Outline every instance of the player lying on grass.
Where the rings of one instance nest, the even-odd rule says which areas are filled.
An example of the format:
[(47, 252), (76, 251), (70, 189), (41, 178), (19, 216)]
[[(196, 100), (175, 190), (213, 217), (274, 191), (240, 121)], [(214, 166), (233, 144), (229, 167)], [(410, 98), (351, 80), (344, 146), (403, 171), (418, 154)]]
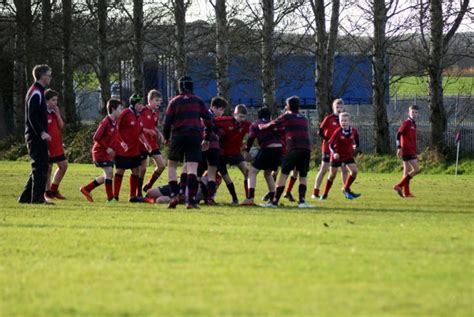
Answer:
[(280, 137), (282, 128), (274, 127), (260, 130), (258, 126), (269, 123), (271, 119), (271, 110), (267, 107), (263, 107), (258, 110), (258, 119), (251, 127), (244, 156), (248, 158), (250, 156), (249, 152), (256, 138), (260, 147), (260, 148), (249, 170), (248, 183), (248, 194), (246, 199), (240, 205), (255, 205), (254, 200), (257, 174), (260, 170), (264, 170), (264, 176), (272, 199), (275, 193), (275, 183), (271, 172), (277, 170), (281, 163), (282, 151), (282, 142)]
[(248, 191), (247, 184), (247, 178), (248, 172), (247, 165), (242, 155), (241, 151), (244, 137), (248, 134), (251, 123), (250, 121), (246, 119), (247, 113), (247, 109), (245, 105), (241, 104), (235, 107), (233, 116), (224, 116), (216, 119), (215, 124), (221, 132), (220, 143), (221, 153), (218, 170), (220, 174), (221, 174), (232, 197), (232, 204), (237, 205), (239, 203), (234, 184), (231, 179), (227, 169), (227, 165), (237, 166), (244, 176), (244, 185), (246, 196)]
[(91, 193), (95, 188), (105, 183), (105, 189), (108, 203), (116, 203), (113, 190), (113, 168), (114, 164), (115, 150), (118, 145), (116, 140), (117, 134), (117, 130), (116, 121), (123, 109), (120, 101), (112, 99), (108, 101), (106, 106), (108, 115), (101, 121), (94, 135), (94, 144), (92, 148), (92, 160), (96, 167), (103, 169), (103, 175), (97, 177), (91, 182), (85, 186), (80, 187), (81, 192), (89, 202), (94, 202)]
[[(315, 178), (315, 181), (313, 191), (312, 198), (315, 199), (319, 198), (321, 184), (325, 175), (330, 169), (330, 157), (331, 153), (329, 147), (329, 141), (334, 132), (340, 127), (339, 120), (339, 114), (344, 112), (344, 103), (342, 99), (335, 99), (332, 105), (333, 113), (329, 114), (325, 117), (320, 125), (318, 133), (322, 140), (322, 156), (320, 168), (318, 173)], [(346, 180), (347, 176), (347, 170), (344, 164), (341, 167), (342, 184), (344, 184)]]
[[(64, 123), (58, 105), (58, 92), (51, 89), (47, 89), (44, 94), (48, 112), (48, 133), (51, 137), (51, 139), (48, 143), (49, 161), (46, 189), (44, 196), (46, 200), (59, 199), (66, 199), (59, 191), (59, 186), (68, 168), (68, 162), (64, 154), (64, 150), (61, 131), (64, 127)], [(56, 162), (58, 168), (56, 170), (52, 182), (51, 181), (51, 176), (53, 165)]]
[(333, 134), (328, 142), (331, 153), (330, 161), (331, 165), (330, 169), (330, 173), (326, 183), (323, 195), (320, 198), (320, 200), (326, 200), (330, 189), (336, 176), (338, 167), (339, 169), (344, 163), (350, 174), (347, 178), (345, 183), (343, 192), (345, 197), (351, 200), (360, 196), (360, 194), (353, 193), (351, 190), (351, 186), (357, 176), (358, 170), (354, 158), (354, 152), (359, 146), (359, 139), (358, 130), (350, 126), (350, 113), (344, 112), (339, 115), (339, 119), (340, 127)]
[(283, 193), (288, 174), (295, 168), (299, 171), (299, 197), (298, 208), (310, 208), (314, 207), (305, 202), (306, 188), (306, 182), (307, 174), (309, 169), (310, 153), (309, 124), (309, 120), (300, 113), (299, 114), (300, 100), (298, 96), (293, 96), (285, 100), (289, 111), (284, 113), (274, 120), (268, 123), (259, 125), (259, 129), (263, 130), (274, 127), (283, 127), (285, 131), (288, 152), (283, 161), (281, 173), (278, 181), (275, 195), (271, 203), (262, 206), (269, 208), (277, 208), (280, 197)]
[(409, 115), (408, 119), (403, 122), (398, 131), (397, 136), (397, 156), (403, 159), (403, 177), (400, 183), (396, 184), (393, 188), (401, 197), (410, 198), (415, 196), (410, 191), (410, 181), (420, 170), (418, 164), (416, 152), (417, 152), (416, 145), (416, 123), (419, 113), (419, 108), (415, 104), (409, 107), (408, 115)]

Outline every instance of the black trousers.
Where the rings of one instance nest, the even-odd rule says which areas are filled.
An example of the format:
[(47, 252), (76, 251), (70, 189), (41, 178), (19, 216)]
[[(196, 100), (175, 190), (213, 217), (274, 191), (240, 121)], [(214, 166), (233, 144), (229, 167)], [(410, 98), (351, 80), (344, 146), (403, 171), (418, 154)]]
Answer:
[(44, 201), (44, 193), (47, 180), (48, 164), (48, 142), (37, 137), (27, 136), (26, 137), (28, 152), (32, 162), (31, 165), (32, 169), (23, 191), (18, 200), (21, 203), (36, 203)]

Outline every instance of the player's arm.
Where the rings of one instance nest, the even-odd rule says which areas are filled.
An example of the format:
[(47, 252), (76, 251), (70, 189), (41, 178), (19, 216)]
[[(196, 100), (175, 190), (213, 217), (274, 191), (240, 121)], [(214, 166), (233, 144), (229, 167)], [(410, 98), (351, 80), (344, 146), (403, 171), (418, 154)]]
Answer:
[(204, 103), (202, 101), (201, 106), (201, 117), (203, 121), (205, 127), (204, 130), (204, 141), (208, 142), (209, 140), (210, 134), (212, 133), (213, 129), (213, 121), (210, 113)]
[(401, 144), (401, 137), (403, 134), (405, 130), (407, 125), (406, 125), (404, 121), (400, 127), (397, 133), (396, 137), (397, 155), (399, 157), (401, 157), (402, 153)]
[(284, 125), (285, 121), (285, 118), (286, 112), (275, 119), (265, 124), (259, 124), (258, 127), (261, 130), (267, 129), (271, 127), (275, 126), (279, 127)]
[(329, 141), (329, 137), (331, 136), (326, 136), (324, 132), (325, 127), (327, 123), (328, 117), (325, 117), (319, 127), (318, 134), (321, 138), (322, 139), (326, 141)]
[(148, 152), (150, 152), (152, 148), (148, 141), (143, 133), (141, 133), (139, 137), (139, 141), (144, 144), (144, 145)]
[(40, 98), (39, 94), (35, 93), (30, 99), (27, 106), (28, 110), (28, 117), (27, 119), (35, 134), (41, 137), (41, 139), (49, 141), (51, 138), (47, 132), (47, 127), (43, 127), (38, 119), (40, 116), (41, 105)]
[(58, 107), (56, 106), (54, 110), (54, 114), (56, 115), (58, 126), (58, 127), (61, 131), (64, 127), (65, 126), (64, 121), (61, 115), (61, 113)]
[(336, 151), (336, 140), (338, 139), (338, 135), (339, 129), (335, 131), (331, 137), (328, 142), (329, 142), (329, 147), (330, 151), (333, 156), (335, 160), (337, 160), (339, 159), (339, 155)]
[(166, 110), (164, 123), (163, 124), (163, 135), (165, 142), (169, 142), (168, 141), (170, 137), (172, 124), (174, 119), (174, 109), (172, 104), (171, 101)]
[(108, 148), (108, 145), (104, 143), (103, 137), (107, 128), (108, 125), (104, 124), (99, 124), (99, 126), (96, 131), (93, 137), (93, 140), (105, 148)]
[(360, 141), (359, 137), (358, 130), (355, 129), (354, 132), (354, 150), (357, 152), (359, 152), (360, 146)]
[(128, 114), (126, 114), (124, 115), (119, 117), (118, 121), (117, 122), (117, 138), (121, 147), (125, 150), (123, 151), (128, 151), (128, 144), (124, 141), (123, 134), (123, 129), (121, 129), (121, 127), (123, 124), (123, 122)]

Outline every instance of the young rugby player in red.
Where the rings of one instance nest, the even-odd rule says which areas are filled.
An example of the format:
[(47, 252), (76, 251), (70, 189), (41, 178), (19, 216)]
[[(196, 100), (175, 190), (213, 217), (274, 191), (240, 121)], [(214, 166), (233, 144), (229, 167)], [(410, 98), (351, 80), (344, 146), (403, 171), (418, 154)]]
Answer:
[[(334, 132), (340, 127), (339, 120), (339, 114), (344, 112), (344, 103), (342, 99), (335, 99), (332, 105), (333, 113), (326, 116), (320, 125), (319, 130), (319, 135), (322, 139), (322, 158), (320, 168), (315, 180), (312, 197), (314, 199), (320, 198), (320, 187), (322, 183), (324, 176), (328, 171), (330, 167), (330, 156), (329, 141)], [(342, 183), (344, 184), (347, 177), (347, 171), (346, 167), (342, 164), (341, 169)]]
[[(145, 192), (150, 189), (165, 169), (165, 165), (158, 144), (158, 140), (163, 140), (163, 137), (161, 133), (158, 129), (159, 115), (158, 108), (162, 101), (162, 96), (160, 92), (156, 90), (151, 90), (148, 94), (148, 104), (142, 110), (140, 114), (140, 118), (143, 124), (143, 129), (144, 135), (151, 148), (150, 152), (146, 151), (145, 146), (141, 142), (141, 163), (138, 184), (138, 196), (142, 196), (142, 187)], [(155, 169), (150, 179), (144, 187), (143, 183), (148, 163), (148, 155), (152, 158), (155, 163)]]
[[(168, 206), (170, 208), (175, 208), (179, 201), (178, 197), (179, 189), (176, 169), (179, 162), (186, 160), (187, 182), (187, 209), (198, 208), (197, 203), (196, 196), (198, 188), (197, 171), (198, 165), (201, 160), (202, 150), (206, 150), (209, 145), (209, 137), (212, 126), (211, 116), (205, 104), (200, 98), (193, 94), (193, 83), (192, 78), (185, 76), (178, 80), (179, 94), (169, 102), (166, 112), (163, 129), (165, 142), (169, 144), (168, 167), (168, 175), (171, 199)], [(203, 122), (205, 127), (203, 141)]]
[(257, 174), (260, 170), (264, 170), (264, 175), (271, 197), (273, 198), (275, 191), (275, 182), (271, 172), (277, 170), (281, 163), (282, 153), (282, 147), (281, 132), (282, 128), (275, 127), (261, 130), (257, 127), (261, 124), (267, 124), (271, 119), (271, 110), (267, 107), (263, 107), (258, 110), (258, 120), (251, 126), (246, 148), (245, 152), (245, 156), (249, 157), (249, 152), (253, 144), (255, 139), (257, 139), (260, 147), (259, 151), (255, 158), (249, 171), (248, 182), (248, 194), (246, 199), (240, 205), (255, 205), (254, 200)]
[(400, 183), (394, 185), (393, 189), (402, 197), (410, 198), (415, 196), (410, 191), (410, 181), (415, 175), (419, 173), (419, 168), (417, 160), (416, 133), (416, 123), (419, 113), (419, 108), (415, 104), (409, 107), (408, 114), (409, 118), (403, 122), (398, 131), (397, 136), (397, 156), (403, 159), (403, 177)]
[[(49, 162), (46, 190), (45, 195), (45, 199), (49, 200), (54, 199), (66, 199), (63, 195), (59, 193), (59, 186), (68, 168), (68, 162), (64, 154), (63, 142), (62, 140), (61, 131), (64, 127), (64, 123), (58, 105), (58, 92), (48, 88), (45, 92), (45, 96), (48, 112), (48, 133), (51, 137), (51, 141), (48, 142)], [(51, 176), (52, 168), (54, 163), (56, 163), (58, 167), (54, 174), (53, 180), (51, 183)]]
[(130, 106), (122, 111), (117, 121), (117, 127), (118, 131), (117, 136), (118, 143), (115, 159), (116, 171), (114, 179), (114, 195), (116, 200), (118, 200), (124, 173), (126, 169), (131, 169), (130, 182), (130, 190), (129, 201), (134, 203), (137, 202), (142, 202), (142, 198), (138, 196), (138, 178), (139, 168), (141, 164), (140, 149), (140, 141), (144, 144), (150, 153), (151, 148), (143, 134), (143, 124), (140, 118), (140, 112), (144, 106), (144, 100), (139, 94), (133, 94), (130, 98)]
[(216, 96), (212, 98), (209, 111), (213, 122), (213, 128), (209, 137), (209, 149), (202, 152), (202, 159), (198, 168), (198, 177), (201, 177), (206, 170), (208, 177), (208, 187), (209, 195), (206, 195), (209, 199), (205, 202), (209, 205), (215, 205), (214, 197), (216, 192), (216, 180), (217, 170), (219, 163), (220, 152), (219, 135), (220, 135), (219, 128), (214, 123), (216, 118), (218, 118), (222, 116), (227, 106), (227, 102), (224, 98)]
[(326, 200), (330, 189), (336, 176), (338, 168), (345, 164), (350, 174), (347, 178), (344, 185), (344, 195), (346, 198), (351, 200), (360, 196), (360, 194), (353, 193), (351, 190), (351, 186), (357, 176), (358, 170), (354, 158), (354, 150), (359, 147), (359, 139), (358, 130), (350, 126), (350, 113), (344, 112), (339, 115), (339, 121), (340, 127), (333, 134), (329, 140), (329, 146), (331, 153), (330, 161), (331, 165), (330, 170), (330, 174), (327, 180), (323, 194), (320, 198), (320, 200)]
[(221, 174), (232, 197), (232, 204), (238, 205), (239, 203), (233, 182), (229, 175), (227, 168), (228, 163), (230, 166), (236, 165), (240, 170), (244, 177), (244, 185), (246, 196), (248, 192), (247, 183), (248, 170), (241, 152), (244, 137), (249, 133), (251, 122), (246, 119), (247, 109), (245, 105), (241, 104), (235, 107), (233, 116), (224, 116), (216, 119), (215, 123), (219, 128), (222, 134), (220, 139), (221, 155), (219, 162), (218, 172)]
[(295, 167), (299, 173), (299, 197), (298, 208), (310, 208), (314, 207), (305, 202), (306, 187), (306, 179), (309, 168), (310, 154), (309, 123), (308, 119), (299, 113), (300, 105), (300, 99), (296, 96), (287, 98), (286, 103), (289, 111), (285, 112), (276, 119), (266, 124), (260, 124), (259, 129), (264, 130), (275, 126), (284, 128), (286, 133), (287, 147), (287, 154), (283, 161), (281, 173), (278, 181), (275, 195), (271, 203), (263, 205), (263, 207), (272, 208), (277, 208), (280, 197), (283, 193), (286, 181), (289, 174)]
[(89, 202), (94, 202), (91, 193), (93, 189), (105, 183), (105, 189), (108, 203), (116, 203), (113, 190), (113, 169), (115, 153), (117, 146), (117, 130), (116, 121), (123, 109), (120, 100), (109, 99), (106, 106), (108, 115), (101, 121), (93, 137), (94, 143), (92, 150), (92, 158), (95, 166), (103, 169), (104, 174), (95, 178), (94, 180), (87, 185), (80, 188), (81, 192)]

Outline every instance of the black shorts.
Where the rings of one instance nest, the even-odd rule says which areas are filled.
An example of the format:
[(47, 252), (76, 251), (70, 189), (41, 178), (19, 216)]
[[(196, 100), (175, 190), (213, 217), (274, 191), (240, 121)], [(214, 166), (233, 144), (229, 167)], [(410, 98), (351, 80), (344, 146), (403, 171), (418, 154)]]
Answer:
[(218, 149), (210, 149), (202, 152), (202, 158), (198, 166), (197, 176), (201, 177), (203, 175), (206, 170), (208, 170), (208, 166), (216, 166), (216, 168), (219, 164), (220, 150)]
[(61, 155), (53, 157), (49, 157), (49, 164), (51, 164), (64, 161), (67, 160), (64, 154)]
[(202, 153), (201, 147), (202, 139), (200, 136), (176, 136), (171, 138), (171, 142), (169, 148), (168, 159), (174, 161), (181, 162), (185, 159), (186, 162), (195, 162), (197, 163), (201, 161)]
[(112, 167), (114, 166), (114, 162), (112, 161), (96, 161), (92, 162), (94, 163), (96, 167), (101, 167), (99, 168), (106, 167)]
[(139, 167), (141, 164), (141, 159), (140, 155), (131, 157), (118, 156), (118, 154), (115, 158), (115, 164), (117, 169), (131, 169)]
[(163, 185), (165, 186), (161, 186), (157, 188), (159, 189), (162, 196), (171, 196), (171, 192), (170, 187), (169, 185)]
[(155, 149), (150, 152), (142, 152), (140, 153), (140, 157), (142, 161), (147, 159), (147, 157), (158, 156), (156, 155), (161, 155), (161, 153), (159, 149)]
[[(324, 153), (323, 151), (322, 156), (322, 162), (329, 163), (330, 163), (330, 153)], [(317, 163), (319, 163), (318, 161)]]
[(296, 168), (299, 172), (300, 177), (306, 177), (309, 170), (310, 157), (311, 155), (310, 150), (304, 149), (293, 149), (288, 151), (283, 161), (282, 166), (282, 174), (289, 175), (292, 170)]
[(331, 167), (341, 167), (344, 163), (344, 165), (353, 164), (355, 163), (355, 161), (352, 157), (351, 159), (340, 161), (332, 161), (331, 163)]
[(267, 170), (276, 171), (281, 164), (282, 152), (282, 147), (276, 147), (274, 148), (268, 148), (260, 149), (257, 154), (253, 163), (252, 162), (252, 166), (259, 170)]
[(218, 169), (219, 173), (223, 176), (228, 174), (227, 168), (227, 164), (231, 165), (237, 165), (244, 161), (244, 159), (242, 155), (238, 155), (234, 156), (220, 156), (219, 160)]
[(406, 156), (402, 156), (402, 160), (405, 161), (409, 161), (418, 159), (417, 158), (417, 156), (415, 155), (404, 155)]

